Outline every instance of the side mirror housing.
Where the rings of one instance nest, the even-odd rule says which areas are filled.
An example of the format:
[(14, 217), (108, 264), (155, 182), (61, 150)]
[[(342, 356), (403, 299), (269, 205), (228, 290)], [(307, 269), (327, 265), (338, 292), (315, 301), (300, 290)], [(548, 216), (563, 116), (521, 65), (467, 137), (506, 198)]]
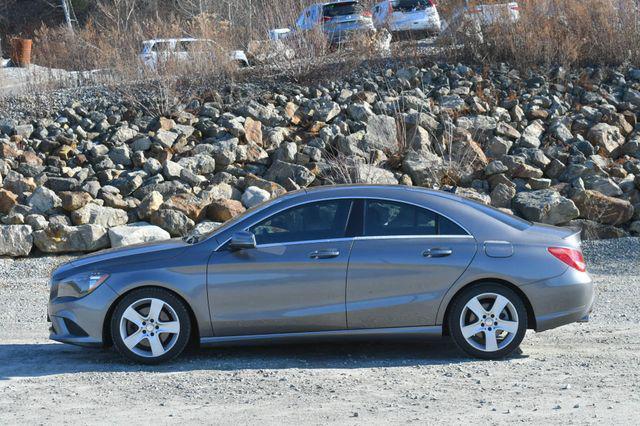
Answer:
[(229, 244), (229, 248), (233, 251), (241, 250), (246, 249), (251, 249), (256, 247), (256, 242), (254, 234), (250, 232), (246, 231), (240, 231), (233, 234)]

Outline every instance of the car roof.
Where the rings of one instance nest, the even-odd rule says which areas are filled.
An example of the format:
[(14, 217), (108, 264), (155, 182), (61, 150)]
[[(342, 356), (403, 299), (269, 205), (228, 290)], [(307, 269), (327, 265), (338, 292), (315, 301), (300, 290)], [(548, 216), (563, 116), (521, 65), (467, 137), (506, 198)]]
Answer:
[(462, 197), (449, 192), (421, 187), (417, 187), (394, 184), (338, 184), (336, 185), (320, 186), (305, 188), (305, 193), (329, 193), (338, 191), (342, 192), (346, 189), (351, 189), (355, 192), (354, 196), (359, 195), (367, 195), (366, 193), (370, 191), (377, 190), (404, 191), (412, 191), (462, 202), (468, 201)]

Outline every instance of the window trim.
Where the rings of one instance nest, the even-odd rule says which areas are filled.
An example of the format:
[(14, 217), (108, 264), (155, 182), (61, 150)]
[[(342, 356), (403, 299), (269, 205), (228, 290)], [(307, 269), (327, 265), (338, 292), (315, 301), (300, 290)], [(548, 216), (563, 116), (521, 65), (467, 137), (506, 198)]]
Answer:
[[(375, 200), (388, 201), (402, 203), (420, 208), (429, 210), (444, 217), (457, 225), (467, 233), (467, 235), (427, 235), (409, 236), (405, 235), (385, 236), (374, 236), (368, 237), (361, 235), (337, 239), (296, 241), (285, 243), (271, 243), (272, 246), (278, 245), (310, 243), (315, 242), (328, 242), (342, 240), (386, 239), (415, 238), (465, 238), (476, 239), (471, 232), (457, 221), (446, 215), (434, 209), (428, 208), (416, 203), (395, 198), (363, 196), (336, 196), (327, 198), (308, 200), (289, 206), (277, 210), (267, 217), (262, 219), (255, 220), (242, 228), (243, 231), (247, 231), (248, 229), (261, 221), (273, 216), (290, 208), (312, 203), (317, 202), (345, 199), (349, 199), (353, 201), (362, 200)], [(228, 244), (232, 237), (231, 236), (213, 250), (215, 253)], [(258, 210), (244, 220), (248, 220), (259, 213), (263, 210)], [(361, 217), (362, 225), (361, 234), (364, 230), (364, 216)], [(264, 247), (267, 245), (258, 245), (256, 247)], [(352, 208), (349, 214), (354, 211), (352, 203)], [(364, 215), (364, 205), (361, 213)], [(352, 219), (349, 216), (348, 222)]]

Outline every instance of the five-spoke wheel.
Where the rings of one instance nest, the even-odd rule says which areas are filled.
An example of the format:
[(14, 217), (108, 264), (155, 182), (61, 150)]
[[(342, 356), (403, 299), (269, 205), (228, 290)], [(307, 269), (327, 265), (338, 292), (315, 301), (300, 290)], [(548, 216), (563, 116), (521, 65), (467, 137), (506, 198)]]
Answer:
[(471, 355), (482, 358), (491, 359), (504, 357), (518, 347), (524, 337), (527, 327), (526, 309), (520, 297), (513, 290), (498, 284), (480, 284), (469, 288), (462, 292), (454, 301), (448, 317), (448, 324), (449, 330), (456, 344), (463, 350)]
[(173, 294), (165, 290), (157, 288), (144, 288), (130, 293), (119, 302), (114, 312), (111, 322), (111, 332), (114, 345), (118, 351), (134, 361), (152, 364), (169, 360), (180, 354), (188, 342), (191, 329), (190, 319), (184, 303)]

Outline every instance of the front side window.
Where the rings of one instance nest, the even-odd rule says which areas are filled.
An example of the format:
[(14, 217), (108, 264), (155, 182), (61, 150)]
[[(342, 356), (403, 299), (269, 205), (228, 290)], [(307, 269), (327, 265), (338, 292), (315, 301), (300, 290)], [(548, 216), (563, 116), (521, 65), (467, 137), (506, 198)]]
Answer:
[(340, 199), (305, 204), (287, 209), (272, 216), (249, 228), (250, 232), (254, 233), (257, 245), (341, 238), (344, 238), (350, 209), (352, 204), (350, 200)]
[(364, 236), (373, 236), (429, 235), (468, 235), (463, 229), (448, 219), (427, 209), (399, 202), (376, 200), (366, 200)]

